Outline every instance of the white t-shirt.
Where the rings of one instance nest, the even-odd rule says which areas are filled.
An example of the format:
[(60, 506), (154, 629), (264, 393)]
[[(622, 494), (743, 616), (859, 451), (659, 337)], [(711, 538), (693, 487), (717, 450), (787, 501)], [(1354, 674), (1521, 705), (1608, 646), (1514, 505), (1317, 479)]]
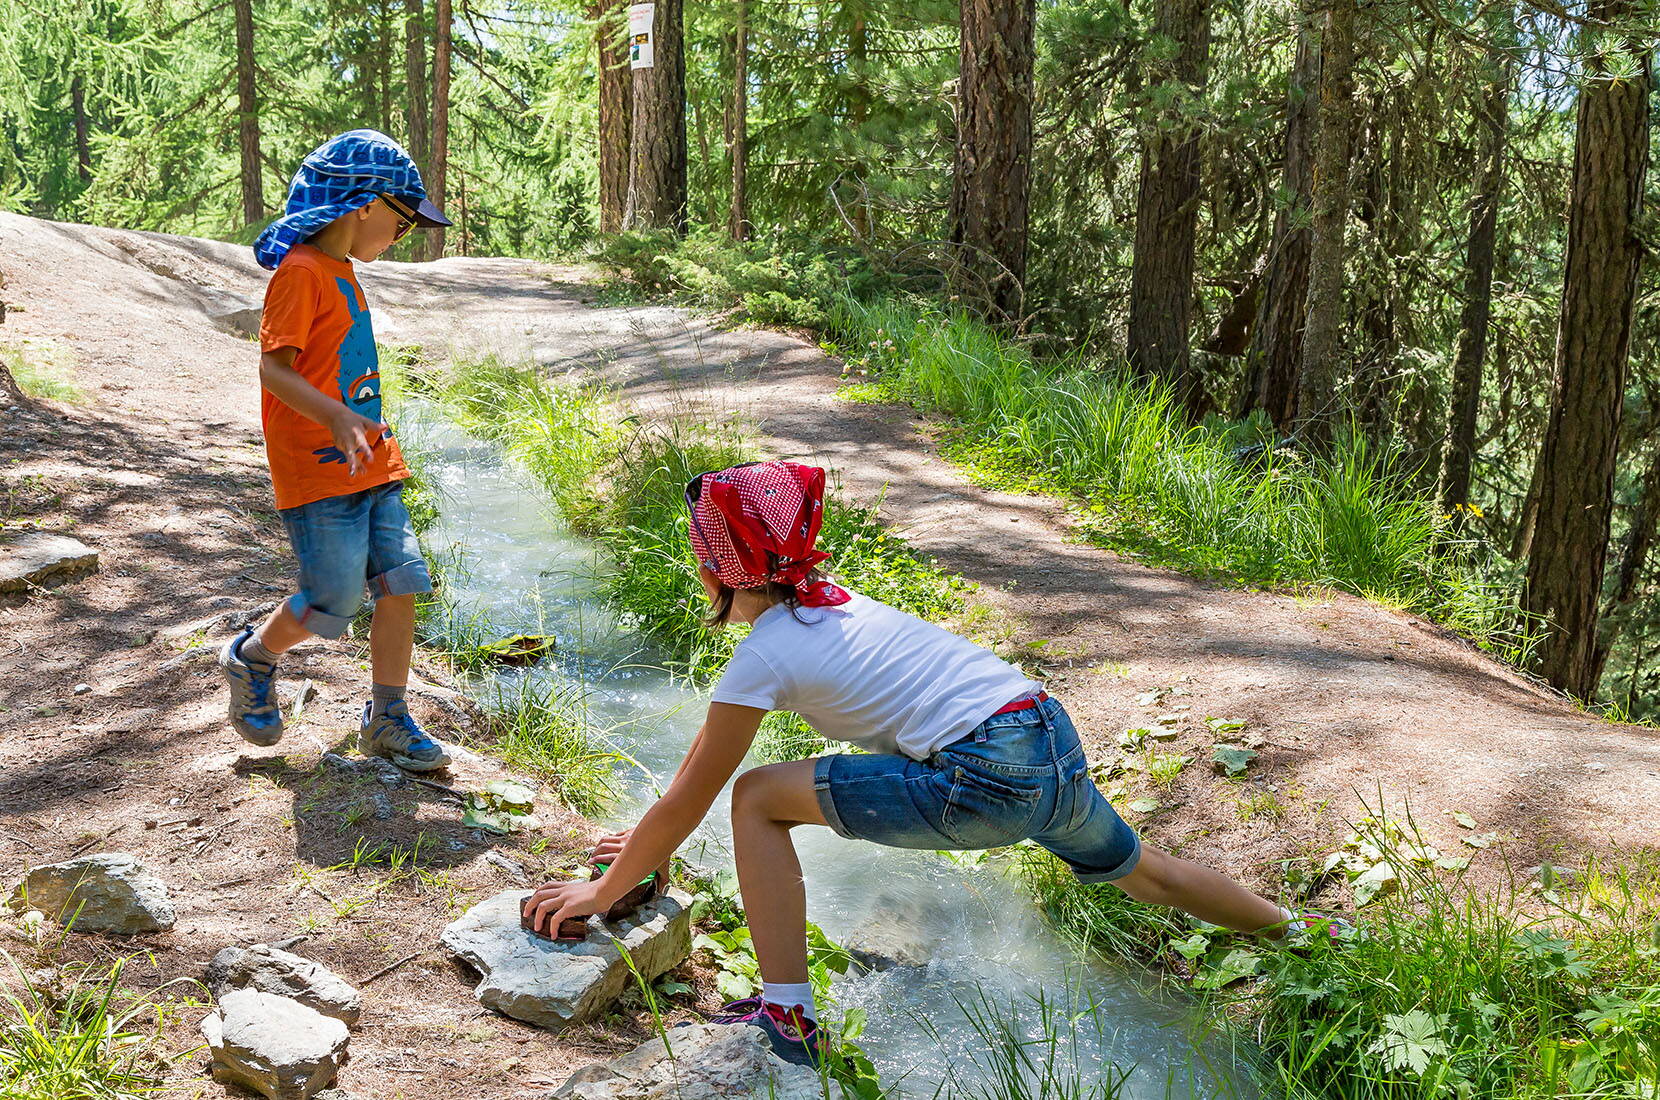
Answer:
[(831, 607), (796, 609), (776, 604), (756, 619), (751, 635), (739, 644), (712, 696), (713, 701), (797, 713), (827, 739), (848, 742), (874, 753), (901, 753), (918, 760), (959, 739), (1006, 704), (1037, 693), (1042, 686), (985, 649), (932, 624), (854, 592), (849, 602)]

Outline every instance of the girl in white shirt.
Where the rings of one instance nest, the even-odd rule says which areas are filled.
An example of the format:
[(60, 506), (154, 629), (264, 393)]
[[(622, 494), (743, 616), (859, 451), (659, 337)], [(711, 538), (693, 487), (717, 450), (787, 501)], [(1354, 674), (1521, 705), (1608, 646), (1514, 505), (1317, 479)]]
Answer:
[(789, 830), (800, 825), (827, 825), (844, 836), (907, 848), (977, 850), (1033, 839), (1063, 860), (1084, 882), (1110, 882), (1137, 900), (1176, 907), (1215, 925), (1277, 937), (1304, 921), (1214, 871), (1143, 844), (1095, 787), (1077, 733), (1063, 708), (1036, 683), (995, 655), (941, 628), (830, 583), (816, 569), (828, 556), (814, 547), (822, 517), (823, 470), (769, 461), (701, 475), (687, 486), (691, 541), (712, 610), (710, 624), (751, 623), (713, 693), (706, 719), (668, 789), (632, 829), (603, 839), (593, 857), (610, 868), (595, 881), (545, 883), (524, 904), (538, 928), (605, 910), (656, 867), (666, 879), (669, 858), (699, 823), (742, 762), (766, 713), (793, 710), (824, 736), (866, 750), (756, 767), (737, 778), (732, 797), (733, 835), (740, 887), (763, 980), (763, 995), (726, 1005), (714, 1022), (759, 1025), (782, 1058), (815, 1065), (821, 1051), (807, 966), (804, 884)]

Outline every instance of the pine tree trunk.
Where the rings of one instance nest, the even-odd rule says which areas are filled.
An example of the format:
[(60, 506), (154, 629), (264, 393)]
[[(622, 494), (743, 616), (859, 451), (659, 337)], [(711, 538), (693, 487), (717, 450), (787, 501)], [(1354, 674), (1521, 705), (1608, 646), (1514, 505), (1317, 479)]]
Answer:
[(1479, 405), (1491, 301), (1498, 214), (1502, 195), (1511, 75), (1510, 64), (1501, 62), (1481, 106), (1477, 129), (1483, 139), (1480, 171), (1470, 203), (1470, 220), (1462, 307), (1454, 361), (1451, 370), (1447, 440), (1444, 449), (1440, 489), (1441, 510), (1452, 515), (1455, 529), (1462, 529), (1470, 500), (1470, 482), (1475, 453)]
[(89, 120), (86, 112), (82, 76), (78, 72), (71, 79), (71, 102), (75, 140), (77, 175), (83, 185), (90, 184), (92, 176), (92, 168), (89, 135)]
[(1298, 393), (1297, 430), (1306, 445), (1317, 450), (1330, 440), (1332, 424), (1338, 413), (1336, 403), (1343, 309), (1346, 227), (1350, 206), (1349, 168), (1356, 107), (1353, 69), (1355, 40), (1356, 0), (1331, 0), (1324, 13), (1321, 38), (1320, 125), (1315, 147), (1308, 288)]
[[(429, 153), (430, 169), (425, 179), (429, 199), (442, 211), (447, 195), (449, 144), (449, 121), (452, 45), (452, 0), (435, 0), (434, 54), (432, 76), (432, 123)], [(424, 231), (427, 237), (425, 258), (435, 260), (444, 256), (446, 244), (446, 230), (441, 227)]]
[(1183, 90), (1169, 114), (1149, 120), (1142, 142), (1127, 341), (1128, 362), (1136, 372), (1168, 381), (1193, 422), (1202, 417), (1208, 404), (1203, 382), (1191, 361), (1189, 337), (1201, 173), (1201, 129), (1190, 108), (1187, 96), (1203, 97), (1207, 76), (1210, 35), (1208, 0), (1158, 0), (1154, 34), (1177, 43), (1177, 55), (1154, 66), (1149, 86), (1180, 85)]
[(252, 0), (233, 0), (237, 66), (238, 124), (242, 205), (245, 225), (254, 226), (264, 221), (263, 187), (254, 49), (254, 30)]
[(1306, 9), (1299, 13), (1298, 48), (1289, 84), (1280, 189), (1290, 200), (1277, 211), (1247, 357), (1248, 378), (1239, 412), (1242, 417), (1260, 407), (1281, 434), (1289, 432), (1296, 416), (1307, 287), (1310, 234), (1306, 222), (1312, 182), (1312, 143), (1318, 120), (1317, 84), (1320, 71), (1320, 52), (1311, 14)]
[(405, 0), (405, 75), (406, 79), (405, 104), (408, 150), (418, 166), (424, 170), (428, 168), (427, 67), (428, 52), (424, 0)]
[(1613, 628), (1631, 607), (1638, 594), (1639, 584), (1660, 526), (1660, 438), (1651, 449), (1650, 459), (1631, 515), (1627, 533), (1603, 614), (1603, 621), (1594, 661), (1595, 669), (1593, 682), (1599, 682), (1617, 634)]
[(960, 246), (956, 277), (959, 293), (1005, 319), (1017, 319), (1024, 313), (1032, 127), (1035, 0), (961, 0), (957, 135), (951, 206), (952, 241)]
[(747, 199), (747, 65), (748, 43), (748, 0), (737, 0), (737, 19), (733, 42), (733, 96), (731, 114), (730, 152), (731, 170), (731, 200), (728, 232), (734, 241), (748, 239), (750, 229)]
[(687, 219), (687, 149), (682, 0), (656, 0), (653, 33), (654, 67), (633, 70), (630, 173), (624, 223), (626, 229), (669, 229), (683, 235)]
[(626, 9), (620, 4), (595, 4), (589, 11), (594, 20), (599, 71), (598, 107), (599, 228), (602, 233), (612, 234), (621, 231), (627, 197), (630, 150), (632, 76), (629, 67), (629, 49), (626, 37)]
[[(1609, 539), (1609, 525), (1637, 278), (1642, 250), (1634, 230), (1640, 218), (1649, 143), (1650, 56), (1637, 56), (1637, 71), (1628, 79), (1613, 78), (1596, 50), (1590, 48), (1578, 104), (1573, 179), (1551, 411), (1540, 459), (1541, 476), (1536, 529), (1528, 562), (1523, 608), (1552, 630), (1538, 648), (1538, 672), (1557, 687), (1580, 698), (1589, 698), (1597, 687), (1596, 651), (1600, 592)], [(1631, 0), (1591, 0), (1586, 18), (1593, 23), (1620, 19), (1631, 10)], [(1582, 35), (1600, 38), (1589, 26)]]

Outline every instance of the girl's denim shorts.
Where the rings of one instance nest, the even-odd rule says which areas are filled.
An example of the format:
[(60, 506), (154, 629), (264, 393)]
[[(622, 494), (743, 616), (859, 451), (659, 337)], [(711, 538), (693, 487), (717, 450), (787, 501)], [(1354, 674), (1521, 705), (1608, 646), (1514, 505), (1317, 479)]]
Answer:
[(977, 850), (1009, 845), (1030, 838), (1059, 857), (1085, 882), (1106, 882), (1128, 875), (1138, 863), (1141, 841), (1094, 785), (1076, 729), (1058, 700), (1048, 699), (1031, 708), (990, 717), (963, 738), (920, 762), (902, 755), (856, 753), (819, 757), (814, 770), (816, 797), (827, 822), (840, 835), (895, 847), (940, 850)]

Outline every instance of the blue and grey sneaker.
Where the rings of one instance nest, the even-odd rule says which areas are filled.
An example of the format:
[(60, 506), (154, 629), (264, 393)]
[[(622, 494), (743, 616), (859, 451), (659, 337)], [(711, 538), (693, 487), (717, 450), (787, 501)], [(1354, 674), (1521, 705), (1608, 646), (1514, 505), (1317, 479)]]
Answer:
[(433, 770), (447, 766), (452, 761), (441, 744), (426, 735), (409, 714), (406, 703), (400, 699), (389, 703), (384, 713), (377, 717), (373, 715), (373, 703), (365, 703), (361, 725), (359, 748), (366, 755), (386, 758), (399, 767), (410, 771), (421, 772)]
[(252, 744), (265, 747), (276, 745), (283, 735), (283, 722), (280, 708), (274, 698), (275, 665), (249, 663), (240, 656), (241, 644), (252, 635), (254, 628), (250, 625), (221, 648), (218, 659), (230, 689), (229, 720), (242, 738)]

